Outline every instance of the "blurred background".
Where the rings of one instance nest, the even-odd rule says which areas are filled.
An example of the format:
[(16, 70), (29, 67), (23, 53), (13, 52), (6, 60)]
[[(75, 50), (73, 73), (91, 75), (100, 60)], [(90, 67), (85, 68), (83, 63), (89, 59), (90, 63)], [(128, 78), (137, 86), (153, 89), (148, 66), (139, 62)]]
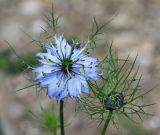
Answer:
[[(40, 105), (46, 108), (52, 106), (51, 102), (45, 94), (39, 95), (37, 98), (35, 88), (30, 88), (16, 93), (16, 90), (24, 87), (29, 84), (27, 73), (22, 73), (23, 66), (20, 61), (17, 60), (15, 54), (10, 49), (5, 40), (9, 41), (18, 54), (22, 56), (26, 60), (32, 63), (37, 63), (34, 60), (34, 53), (39, 49), (35, 44), (31, 44), (31, 40), (21, 29), (37, 39), (43, 31), (40, 27), (46, 28), (46, 25), (44, 21), (44, 15), (47, 15), (51, 10), (52, 0), (0, 0), (0, 135), (48, 135), (38, 127), (37, 120), (28, 112), (31, 110), (37, 114), (41, 113)], [(65, 35), (70, 36), (77, 34), (78, 36), (83, 37), (88, 32), (91, 27), (92, 19), (95, 15), (99, 23), (102, 23), (113, 19), (103, 37), (109, 42), (113, 41), (114, 47), (117, 48), (121, 57), (125, 57), (129, 55), (132, 62), (138, 53), (137, 65), (140, 65), (140, 72), (143, 72), (142, 89), (149, 89), (159, 84), (160, 76), (160, 0), (55, 0), (54, 4), (55, 10), (55, 14), (60, 16), (60, 22), (61, 30)], [(74, 104), (67, 100), (69, 106), (65, 107), (65, 112), (66, 122), (70, 124), (66, 129), (66, 135), (98, 135), (101, 127), (95, 122), (89, 120), (83, 114), (74, 112)], [(143, 129), (150, 135), (160, 135), (160, 93), (158, 88), (146, 97), (148, 98), (143, 102), (150, 103), (156, 102), (157, 104), (146, 110), (155, 115), (146, 117), (141, 121)], [(98, 46), (97, 55), (100, 57), (105, 54), (104, 44), (103, 42)], [(108, 131), (110, 135), (120, 135), (111, 128), (112, 132)]]

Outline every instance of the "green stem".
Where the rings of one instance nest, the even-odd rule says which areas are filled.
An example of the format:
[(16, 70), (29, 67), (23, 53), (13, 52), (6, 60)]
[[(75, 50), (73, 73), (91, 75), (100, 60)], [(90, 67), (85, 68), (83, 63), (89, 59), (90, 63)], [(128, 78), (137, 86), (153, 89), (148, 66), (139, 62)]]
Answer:
[(61, 99), (60, 104), (60, 111), (59, 109), (60, 113), (60, 123), (61, 135), (65, 135), (64, 130), (64, 124), (63, 111), (63, 101)]
[(104, 126), (102, 130), (101, 135), (105, 135), (106, 131), (112, 116), (113, 112), (111, 110), (108, 115), (107, 120), (105, 122)]

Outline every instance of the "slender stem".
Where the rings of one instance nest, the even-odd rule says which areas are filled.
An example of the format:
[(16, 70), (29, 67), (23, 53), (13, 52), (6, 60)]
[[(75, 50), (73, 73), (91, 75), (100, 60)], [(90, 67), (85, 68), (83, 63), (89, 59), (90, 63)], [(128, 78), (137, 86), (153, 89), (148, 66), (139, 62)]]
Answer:
[(63, 101), (61, 99), (60, 104), (60, 111), (59, 109), (60, 113), (60, 123), (61, 135), (65, 135), (64, 130), (64, 124), (63, 111)]
[(113, 112), (111, 110), (108, 115), (107, 120), (105, 122), (104, 126), (102, 130), (101, 135), (105, 135), (106, 131), (112, 116)]

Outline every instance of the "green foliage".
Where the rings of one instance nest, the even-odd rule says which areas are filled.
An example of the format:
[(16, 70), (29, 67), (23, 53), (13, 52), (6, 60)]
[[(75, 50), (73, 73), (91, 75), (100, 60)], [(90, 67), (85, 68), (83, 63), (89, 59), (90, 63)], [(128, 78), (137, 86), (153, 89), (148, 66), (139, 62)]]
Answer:
[(36, 119), (38, 121), (37, 124), (38, 122), (38, 127), (44, 131), (49, 133), (53, 135), (56, 135), (56, 133), (60, 126), (59, 121), (59, 119), (56, 113), (52, 111), (45, 109), (41, 107), (41, 111), (42, 111), (40, 116), (38, 116), (34, 113), (31, 111), (30, 112)]
[[(78, 99), (79, 105), (79, 109), (87, 113), (92, 119), (99, 120), (102, 122), (108, 121), (107, 120), (109, 112), (112, 112), (112, 115), (110, 119), (114, 125), (116, 122), (116, 117), (122, 115), (128, 119), (133, 120), (133, 116), (138, 116), (141, 120), (141, 115), (149, 115), (151, 114), (145, 112), (145, 107), (147, 107), (152, 105), (154, 104), (143, 104), (142, 100), (145, 95), (152, 91), (152, 89), (148, 91), (142, 92), (141, 89), (142, 89), (141, 85), (142, 75), (139, 75), (138, 68), (135, 70), (134, 68), (136, 60), (136, 57), (132, 64), (128, 58), (124, 59), (120, 59), (118, 56), (116, 51), (110, 46), (107, 53), (106, 57), (102, 60), (99, 66), (101, 67), (102, 77), (102, 81), (98, 82), (89, 82), (89, 85), (93, 93), (91, 96), (87, 96), (81, 97)], [(111, 97), (109, 96), (115, 93), (120, 93), (123, 97), (123, 103), (121, 107), (116, 107), (112, 110), (110, 110), (106, 109), (106, 103), (105, 101), (107, 97)]]
[[(1, 71), (6, 73), (9, 74), (16, 74), (22, 72), (27, 69), (28, 69), (28, 65), (36, 66), (38, 63), (37, 59), (34, 53), (30, 53), (25, 55), (20, 56), (21, 58), (22, 59), (18, 58), (12, 58), (12, 52), (10, 50), (6, 50), (0, 54), (0, 69)], [(23, 62), (22, 60), (23, 58)]]
[[(48, 29), (53, 30), (50, 32), (54, 32), (50, 34), (57, 34), (57, 33), (59, 26), (58, 24), (60, 16), (55, 17), (54, 7), (52, 3), (52, 9), (49, 15), (50, 16), (45, 16), (46, 21), (45, 22), (47, 23), (48, 27)], [(45, 29), (44, 31), (48, 33)]]
[[(129, 131), (128, 135), (149, 135), (143, 128), (140, 124), (134, 122), (129, 119), (127, 119), (127, 118), (123, 116), (119, 116), (119, 119), (123, 127), (128, 129)], [(122, 130), (121, 132), (123, 132)]]
[(51, 111), (46, 110), (42, 110), (42, 115), (40, 119), (40, 125), (39, 125), (42, 130), (55, 134), (56, 134), (56, 132), (59, 127), (59, 120), (55, 113)]

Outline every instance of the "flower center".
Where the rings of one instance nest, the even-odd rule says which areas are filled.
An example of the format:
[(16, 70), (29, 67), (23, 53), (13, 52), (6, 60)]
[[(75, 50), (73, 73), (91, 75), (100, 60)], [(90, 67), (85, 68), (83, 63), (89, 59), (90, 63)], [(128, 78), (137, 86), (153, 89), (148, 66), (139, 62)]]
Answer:
[(114, 110), (119, 109), (123, 106), (124, 102), (124, 98), (122, 94), (123, 93), (119, 93), (115, 92), (116, 93), (112, 93), (109, 95), (108, 96), (104, 102), (104, 104), (107, 110), (113, 111)]
[(62, 69), (64, 73), (67, 73), (72, 71), (72, 67), (73, 63), (72, 60), (68, 59), (64, 59), (62, 63)]

